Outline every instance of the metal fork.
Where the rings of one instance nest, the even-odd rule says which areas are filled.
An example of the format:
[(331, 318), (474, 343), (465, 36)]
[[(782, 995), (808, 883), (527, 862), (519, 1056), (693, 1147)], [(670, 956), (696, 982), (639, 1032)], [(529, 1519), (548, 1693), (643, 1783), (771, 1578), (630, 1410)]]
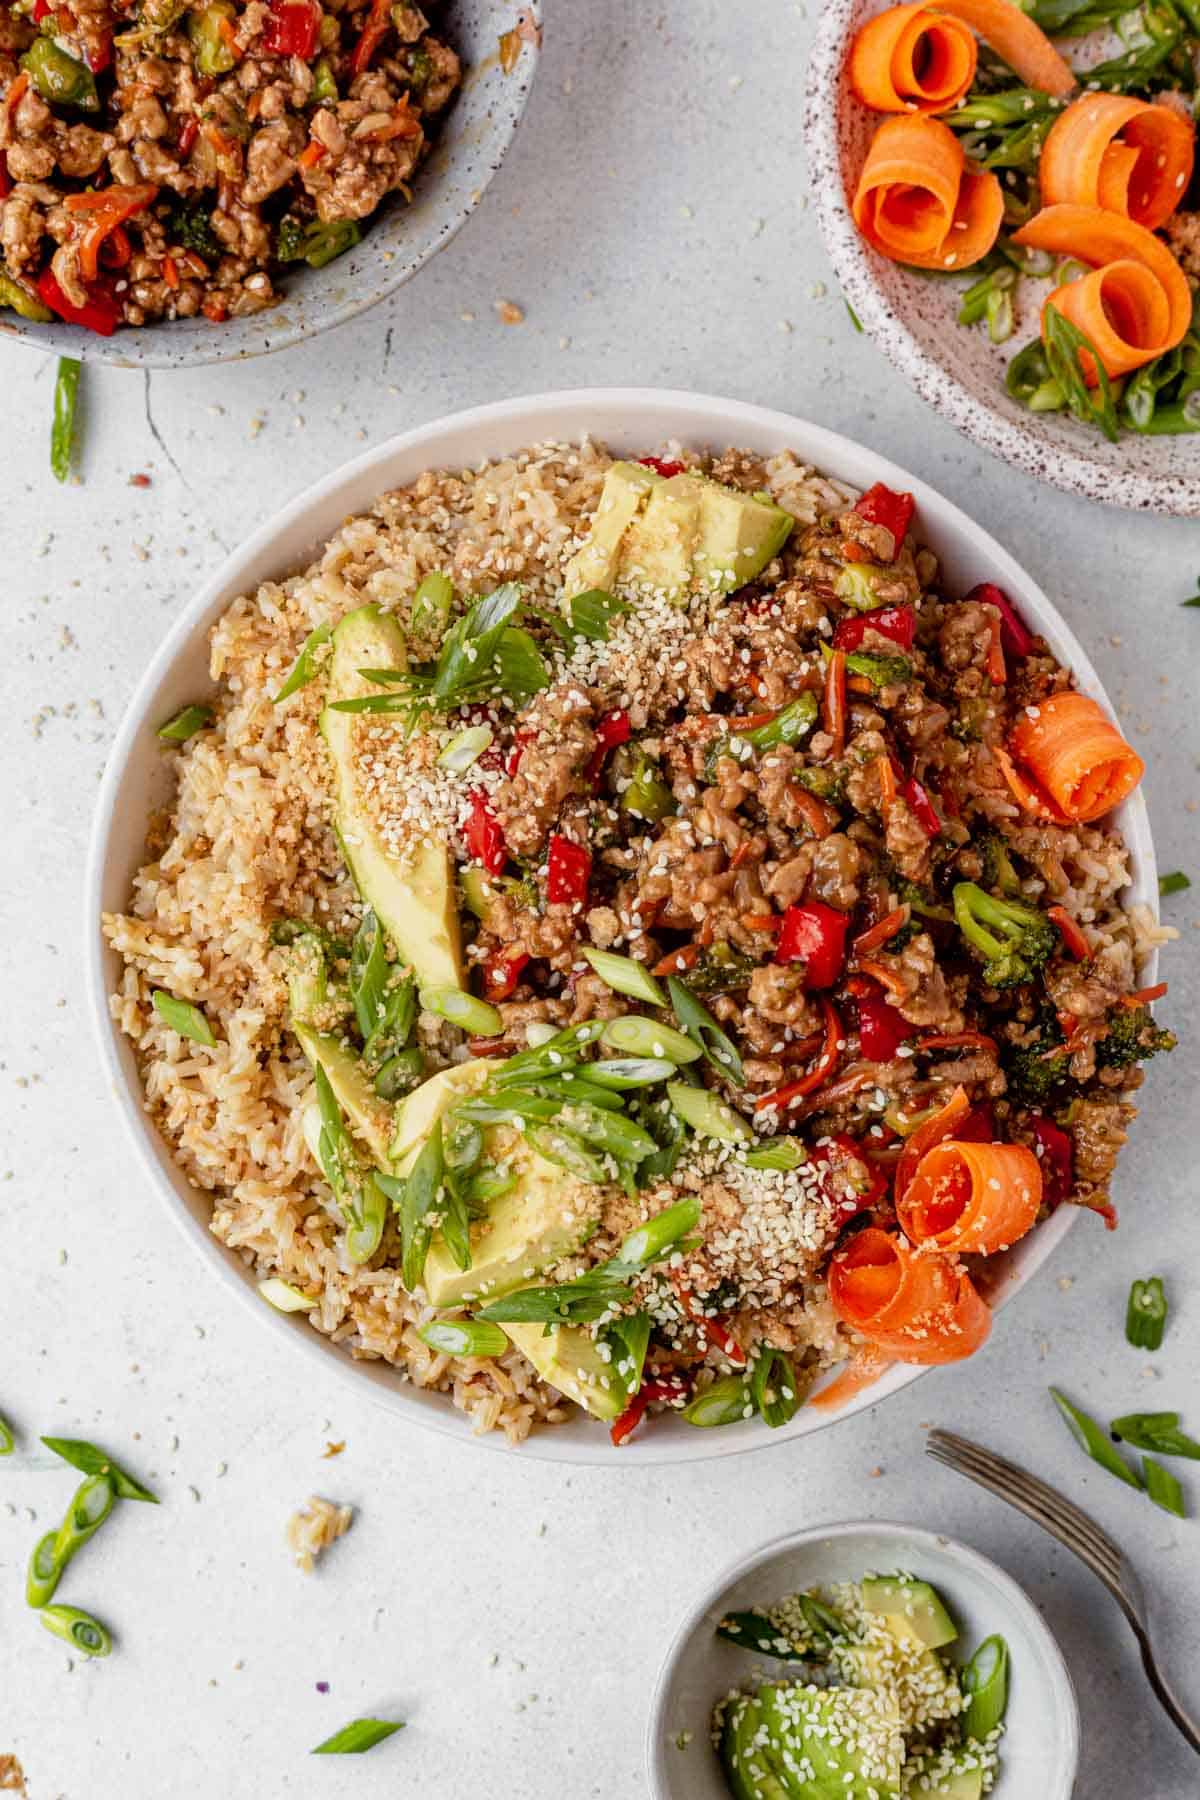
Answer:
[(1019, 1466), (954, 1433), (936, 1429), (929, 1433), (926, 1448), (930, 1456), (984, 1487), (1033, 1520), (1077, 1556), (1112, 1594), (1134, 1632), (1147, 1678), (1159, 1702), (1192, 1748), (1200, 1753), (1200, 1728), (1177, 1699), (1157, 1665), (1149, 1638), (1148, 1613), (1142, 1587), (1135, 1570), (1116, 1544), (1088, 1515), (1052, 1487)]

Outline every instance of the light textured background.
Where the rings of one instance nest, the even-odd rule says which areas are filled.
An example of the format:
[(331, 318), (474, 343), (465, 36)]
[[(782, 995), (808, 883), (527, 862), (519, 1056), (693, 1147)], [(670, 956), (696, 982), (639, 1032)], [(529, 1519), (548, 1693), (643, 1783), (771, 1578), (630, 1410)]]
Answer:
[[(75, 1668), (21, 1605), (24, 1559), (70, 1497), (71, 1475), (28, 1449), (0, 1466), (0, 1750), (20, 1753), (36, 1800), (212, 1800), (489, 1793), (501, 1799), (643, 1795), (642, 1732), (649, 1691), (674, 1620), (719, 1567), (772, 1534), (809, 1522), (859, 1515), (919, 1520), (965, 1537), (1025, 1581), (1065, 1648), (1080, 1692), (1085, 1731), (1080, 1800), (1195, 1800), (1200, 1765), (1155, 1710), (1117, 1611), (1078, 1566), (1018, 1518), (921, 1455), (926, 1424), (954, 1426), (1028, 1462), (1083, 1501), (1134, 1556), (1154, 1596), (1166, 1661), (1200, 1712), (1200, 1527), (1172, 1520), (1088, 1465), (1051, 1414), (1050, 1380), (1102, 1413), (1178, 1405), (1199, 1429), (1200, 1294), (1194, 1046), (1158, 1068), (1119, 1179), (1120, 1234), (1087, 1217), (970, 1368), (932, 1373), (898, 1399), (805, 1443), (685, 1471), (575, 1471), (478, 1453), (400, 1426), (294, 1362), (193, 1264), (145, 1188), (97, 1079), (80, 992), (80, 871), (96, 783), (118, 712), (169, 621), (227, 548), (299, 488), (369, 443), (458, 406), (540, 388), (610, 382), (689, 386), (780, 406), (875, 444), (972, 511), (1029, 565), (1083, 637), (1150, 766), (1147, 788), (1163, 869), (1190, 868), (1198, 886), (1167, 906), (1182, 940), (1166, 959), (1172, 1023), (1194, 1025), (1200, 889), (1196, 712), (1200, 614), (1179, 609), (1200, 570), (1197, 526), (1100, 510), (1036, 485), (980, 455), (919, 405), (848, 322), (808, 215), (798, 102), (812, 21), (790, 4), (754, 11), (698, 0), (653, 13), (629, 0), (579, 0), (556, 7), (526, 127), (479, 213), (450, 248), (390, 305), (334, 335), (260, 363), (175, 376), (89, 375), (82, 483), (58, 489), (45, 466), (53, 367), (1, 344), (5, 525), (3, 785), (0, 1407), (23, 1431), (87, 1434), (124, 1450), (164, 1497), (159, 1510), (124, 1506), (63, 1584), (120, 1632), (119, 1655)], [(291, 1569), (281, 1540), (286, 1516), (312, 1490), (355, 1504), (356, 1526), (309, 1581)], [(1129, 1280), (1157, 1269), (1171, 1277), (1171, 1333), (1153, 1364), (1122, 1341)], [(410, 1729), (363, 1761), (310, 1763), (306, 1750), (349, 1717), (396, 1708)], [(525, 323), (501, 325), (496, 300), (520, 303)]]

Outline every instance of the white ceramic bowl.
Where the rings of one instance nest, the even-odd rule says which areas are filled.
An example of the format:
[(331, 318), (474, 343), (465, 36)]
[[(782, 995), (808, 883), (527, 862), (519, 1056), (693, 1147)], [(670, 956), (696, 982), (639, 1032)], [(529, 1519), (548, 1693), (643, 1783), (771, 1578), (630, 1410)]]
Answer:
[[(133, 874), (142, 862), (148, 817), (169, 798), (169, 772), (153, 730), (162, 719), (208, 692), (208, 631), (236, 595), (300, 568), (349, 514), (367, 508), (379, 494), (434, 466), (465, 467), (543, 439), (576, 440), (588, 432), (623, 454), (645, 453), (673, 438), (698, 447), (744, 446), (767, 453), (789, 447), (825, 471), (862, 489), (878, 480), (915, 493), (919, 533), (941, 556), (951, 594), (984, 580), (996, 581), (1075, 674), (1083, 690), (1105, 700), (1097, 675), (1061, 616), (1017, 562), (975, 522), (911, 474), (822, 427), (758, 407), (683, 392), (599, 389), (547, 394), (489, 405), (422, 426), (368, 452), (303, 493), (249, 538), (185, 608), (137, 686), (110, 753), (95, 818), (85, 893), (88, 978), (103, 1070), (150, 1179), (173, 1220), (225, 1284), (243, 1296), (263, 1326), (288, 1337), (297, 1349), (381, 1401), (396, 1414), (478, 1443), (500, 1443), (498, 1436), (472, 1438), (468, 1421), (441, 1396), (419, 1391), (382, 1362), (356, 1362), (297, 1317), (277, 1314), (257, 1296), (251, 1271), (209, 1233), (209, 1199), (190, 1187), (147, 1117), (132, 1047), (108, 1017), (107, 996), (117, 986), (118, 964), (99, 932), (99, 913), (126, 907)], [(788, 1426), (769, 1432), (758, 1420), (707, 1432), (668, 1416), (615, 1451), (604, 1428), (583, 1418), (532, 1434), (525, 1449), (536, 1458), (586, 1462), (686, 1461), (736, 1453), (809, 1434), (905, 1387), (922, 1371), (898, 1364), (872, 1388), (834, 1416), (802, 1407)], [(1065, 1206), (1001, 1260), (992, 1304), (1002, 1306), (1034, 1274), (1072, 1225), (1076, 1210)], [(1138, 791), (1116, 815), (1131, 851), (1132, 899), (1158, 903), (1154, 857), (1145, 802)]]
[[(270, 310), (218, 324), (201, 317), (119, 330), (109, 339), (67, 322), (31, 323), (6, 310), (0, 314), (0, 335), (45, 351), (128, 367), (184, 367), (241, 360), (278, 350), (351, 319), (395, 291), (453, 238), (472, 213), (500, 165), (521, 120), (537, 66), (538, 44), (523, 40), (515, 67), (507, 74), (499, 66), (498, 40), (517, 23), (520, 0), (443, 0), (431, 25), (459, 53), (464, 65), (464, 85), (439, 123), (433, 147), (414, 184), (412, 204), (389, 199), (366, 224), (361, 242), (321, 271), (295, 266), (281, 280), (282, 302)], [(542, 0), (533, 0), (527, 9), (541, 28)]]
[(852, 220), (849, 203), (879, 118), (851, 94), (846, 73), (847, 50), (857, 28), (892, 0), (824, 0), (808, 71), (805, 122), (810, 184), (819, 227), (837, 279), (864, 329), (919, 395), (979, 445), (1039, 479), (1103, 503), (1184, 516), (1200, 516), (1200, 436), (1144, 437), (1124, 431), (1116, 444), (1065, 414), (1033, 414), (1009, 397), (1003, 385), (1005, 366), (1022, 342), (1038, 334), (1037, 308), (1046, 290), (1044, 283), (1022, 283), (1017, 336), (1002, 346), (991, 345), (984, 330), (958, 327), (956, 318), (964, 283), (927, 277), (887, 260), (868, 246)]
[[(968, 1649), (993, 1632), (1005, 1637), (1011, 1655), (1009, 1700), (995, 1800), (1070, 1800), (1078, 1761), (1080, 1728), (1075, 1692), (1062, 1654), (1032, 1601), (1012, 1579), (984, 1556), (951, 1538), (912, 1526), (865, 1521), (825, 1525), (777, 1539), (725, 1571), (679, 1626), (659, 1676), (648, 1723), (647, 1759), (652, 1800), (731, 1800), (708, 1740), (712, 1706), (729, 1690), (750, 1680), (757, 1669), (777, 1676), (787, 1666), (758, 1657), (716, 1637), (715, 1626), (727, 1611), (769, 1604), (794, 1591), (820, 1583), (860, 1578), (865, 1572), (906, 1571), (930, 1582), (945, 1600)], [(675, 1741), (683, 1731), (692, 1735), (684, 1750)]]

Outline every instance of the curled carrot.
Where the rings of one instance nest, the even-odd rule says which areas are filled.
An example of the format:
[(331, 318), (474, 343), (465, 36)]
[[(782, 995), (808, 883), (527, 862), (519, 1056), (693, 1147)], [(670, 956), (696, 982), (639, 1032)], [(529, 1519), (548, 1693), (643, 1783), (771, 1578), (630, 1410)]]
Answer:
[(989, 1336), (991, 1313), (964, 1270), (950, 1257), (916, 1252), (901, 1238), (871, 1226), (857, 1233), (845, 1250), (834, 1254), (829, 1270), (829, 1295), (835, 1314), (882, 1351), (902, 1361), (929, 1364), (949, 1363), (972, 1355)]
[(1153, 232), (1177, 209), (1192, 176), (1195, 132), (1191, 121), (1172, 108), (1128, 95), (1096, 91), (1083, 94), (1059, 115), (1047, 136), (1040, 155), (1039, 176), (1043, 203), (1048, 206), (1063, 203), (1095, 205), (1124, 215)]
[(1001, 746), (995, 746), (991, 752), (1003, 773), (1010, 789), (1021, 808), (1032, 817), (1064, 826), (1071, 821), (1018, 770), (1008, 752)]
[(914, 1243), (942, 1252), (966, 1254), (992, 1254), (1008, 1247), (1027, 1233), (1037, 1218), (1043, 1187), (1041, 1168), (1034, 1151), (1019, 1144), (962, 1142), (950, 1139), (932, 1147), (924, 1154), (896, 1208), (901, 1228)]
[(1104, 815), (1135, 791), (1146, 767), (1094, 700), (1074, 691), (1056, 694), (1034, 706), (1026, 707), (1009, 737), (1012, 756), (1030, 772), (1059, 811), (1073, 822), (1090, 822)]
[(970, 25), (1020, 78), (1023, 83), (1059, 98), (1071, 94), (1077, 83), (1077, 77), (1039, 26), (1012, 0), (937, 0), (938, 10)]
[(968, 170), (959, 140), (942, 121), (921, 114), (887, 118), (876, 131), (851, 206), (856, 224), (875, 249), (893, 260), (913, 266), (942, 270), (963, 269), (975, 263), (993, 247), (1003, 219), (1003, 195), (994, 173)]
[(974, 79), (978, 55), (974, 37), (961, 21), (934, 13), (920, 0), (915, 4), (893, 6), (866, 22), (854, 36), (848, 64), (849, 83), (859, 100), (876, 111), (934, 113), (950, 110), (966, 95)]
[(920, 1123), (907, 1138), (896, 1169), (894, 1190), (897, 1201), (901, 1199), (923, 1155), (936, 1144), (952, 1136), (971, 1110), (971, 1102), (964, 1088), (959, 1085), (944, 1106)]
[[(1046, 309), (1054, 307), (1087, 337), (1109, 378), (1117, 378), (1157, 358), (1169, 347), (1170, 313), (1168, 298), (1157, 276), (1143, 264), (1128, 258), (1114, 261), (1073, 282), (1064, 283), (1050, 293), (1043, 305), (1043, 336)], [(1089, 350), (1079, 349), (1080, 367), (1090, 386), (1098, 383), (1095, 361)]]
[(1126, 258), (1143, 263), (1159, 279), (1168, 303), (1169, 319), (1165, 348), (1171, 348), (1180, 341), (1192, 323), (1192, 292), (1183, 270), (1166, 244), (1143, 226), (1129, 218), (1095, 205), (1061, 203), (1044, 207), (1012, 236), (1015, 244), (1077, 259), (1098, 268)]

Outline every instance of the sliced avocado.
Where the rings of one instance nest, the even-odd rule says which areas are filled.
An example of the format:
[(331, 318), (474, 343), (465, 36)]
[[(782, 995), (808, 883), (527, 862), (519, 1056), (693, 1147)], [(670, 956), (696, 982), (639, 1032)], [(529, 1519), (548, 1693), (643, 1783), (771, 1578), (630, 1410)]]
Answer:
[(896, 1615), (929, 1649), (937, 1649), (957, 1639), (958, 1631), (940, 1597), (929, 1583), (900, 1576), (868, 1576), (862, 1580), (862, 1603), (865, 1610), (875, 1614)]
[[(328, 703), (321, 713), (320, 727), (331, 755), (335, 790), (335, 825), (357, 888), (391, 937), (403, 961), (411, 965), (422, 985), (464, 986), (456, 890), (449, 847), (431, 839), (418, 846), (410, 861), (400, 862), (379, 836), (361, 794), (354, 753), (363, 725), (363, 715), (335, 711)], [(327, 701), (355, 698), (380, 690), (359, 675), (361, 668), (406, 668), (405, 637), (394, 617), (372, 604), (348, 613), (335, 628), (328, 677)]]
[(823, 1689), (804, 1684), (781, 1684), (761, 1687), (757, 1694), (772, 1765), (783, 1782), (789, 1800), (899, 1800), (904, 1747), (897, 1715), (885, 1706), (877, 1693), (840, 1689)]
[(586, 541), (564, 569), (564, 591), (568, 597), (592, 589), (610, 589), (616, 577), (624, 533), (632, 523), (652, 488), (662, 484), (663, 478), (654, 471), (637, 463), (618, 461), (608, 469)]
[(625, 1407), (625, 1396), (619, 1379), (612, 1376), (610, 1363), (601, 1356), (597, 1342), (585, 1328), (570, 1326), (552, 1326), (548, 1333), (542, 1323), (506, 1323), (502, 1326), (510, 1339), (546, 1381), (597, 1419), (610, 1420), (618, 1416)]
[(290, 1025), (311, 1065), (322, 1067), (351, 1128), (367, 1147), (374, 1162), (386, 1171), (390, 1168), (389, 1149), (394, 1123), (393, 1107), (376, 1094), (359, 1058), (343, 1039), (333, 1034), (317, 1032), (294, 1017)]
[(756, 1697), (743, 1695), (728, 1704), (724, 1712), (718, 1752), (728, 1785), (735, 1800), (788, 1800), (787, 1790), (770, 1768), (761, 1743), (763, 1720), (762, 1709)]
[(433, 1238), (426, 1264), (424, 1282), (432, 1304), (439, 1306), (457, 1305), (476, 1297), (494, 1298), (532, 1282), (541, 1272), (578, 1248), (591, 1233), (598, 1210), (590, 1188), (538, 1154), (518, 1132), (496, 1126), (484, 1132), (488, 1156), (505, 1164), (516, 1175), (516, 1185), (490, 1204), (487, 1217), (471, 1226), (472, 1265), (466, 1272), (458, 1268), (440, 1234)]
[(661, 482), (650, 494), (645, 506), (626, 530), (620, 549), (619, 572), (622, 582), (660, 592), (671, 598), (682, 597), (692, 586), (694, 558), (698, 544), (701, 515), (700, 481), (683, 473)]
[(696, 569), (702, 584), (713, 592), (729, 593), (751, 581), (783, 547), (795, 523), (793, 516), (772, 503), (706, 479), (700, 483), (700, 539), (695, 558)]
[(407, 1174), (415, 1161), (417, 1153), (438, 1119), (453, 1105), (479, 1091), (485, 1084), (491, 1072), (487, 1060), (480, 1058), (446, 1068), (424, 1081), (401, 1101), (395, 1111), (395, 1127), (389, 1154), (398, 1174)]

